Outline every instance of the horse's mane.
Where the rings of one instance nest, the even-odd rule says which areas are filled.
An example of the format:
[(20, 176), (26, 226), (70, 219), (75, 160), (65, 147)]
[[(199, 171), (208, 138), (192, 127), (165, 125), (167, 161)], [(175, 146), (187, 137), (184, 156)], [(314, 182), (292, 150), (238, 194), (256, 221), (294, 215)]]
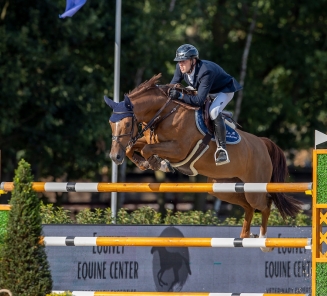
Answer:
[(154, 76), (149, 80), (144, 82), (137, 87), (131, 91), (129, 92), (128, 96), (130, 97), (134, 97), (141, 94), (142, 93), (153, 87), (157, 84), (158, 84), (160, 77), (161, 79), (162, 74), (160, 73)]

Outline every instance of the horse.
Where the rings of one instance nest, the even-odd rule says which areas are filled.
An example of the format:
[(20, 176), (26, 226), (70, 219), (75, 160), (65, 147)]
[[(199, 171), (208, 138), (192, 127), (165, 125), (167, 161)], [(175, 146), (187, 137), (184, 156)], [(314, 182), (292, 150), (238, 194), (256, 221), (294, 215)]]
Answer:
[[(187, 162), (195, 147), (201, 145), (203, 139), (203, 135), (196, 126), (194, 113), (196, 108), (190, 106), (178, 100), (172, 100), (169, 96), (169, 90), (173, 87), (179, 87), (181, 91), (189, 91), (179, 85), (157, 85), (162, 74), (157, 74), (125, 95), (124, 101), (116, 103), (105, 96), (105, 101), (114, 110), (109, 121), (112, 131), (112, 144), (110, 154), (110, 158), (118, 165), (122, 164), (126, 156), (142, 170), (149, 169), (158, 170), (164, 162), (173, 165)], [(217, 146), (213, 140), (208, 142), (205, 150), (198, 154), (197, 158), (192, 160), (192, 173), (199, 174), (207, 177), (207, 182), (226, 183), (266, 183), (273, 182), (280, 183), (285, 182), (288, 173), (285, 156), (281, 148), (270, 139), (256, 136), (239, 129), (234, 129), (241, 137), (240, 143), (233, 145), (227, 145), (230, 163), (220, 166), (216, 166), (214, 156)], [(272, 201), (284, 219), (288, 216), (295, 217), (301, 210), (301, 202), (282, 192), (272, 193), (255, 193), (251, 192), (219, 193), (209, 192), (209, 194), (229, 203), (241, 206), (244, 210), (244, 220), (240, 234), (241, 238), (253, 237), (251, 230), (251, 223), (255, 210), (260, 211), (262, 216), (260, 228), (260, 234), (254, 237), (266, 238), (267, 233), (268, 220), (271, 210)], [(260, 248), (265, 252), (270, 252), (274, 248)], [(189, 174), (187, 170), (182, 172)]]
[[(169, 251), (165, 248), (161, 247), (151, 247), (151, 254), (158, 251), (159, 256), (160, 268), (157, 274), (158, 283), (161, 287), (168, 286), (168, 283), (164, 282), (163, 277), (165, 273), (172, 269), (173, 273), (173, 279), (169, 285), (168, 292), (173, 291), (173, 289), (176, 284), (183, 285), (187, 278), (187, 274), (191, 275), (190, 262), (179, 252), (173, 252)], [(188, 274), (184, 273), (180, 279), (179, 273), (183, 266), (185, 265), (187, 273)]]

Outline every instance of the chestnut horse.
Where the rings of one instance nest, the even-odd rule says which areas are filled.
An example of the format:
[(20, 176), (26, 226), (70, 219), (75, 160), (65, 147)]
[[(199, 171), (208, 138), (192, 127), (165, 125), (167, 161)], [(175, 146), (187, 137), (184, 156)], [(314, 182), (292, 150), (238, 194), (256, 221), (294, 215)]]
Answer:
[[(110, 155), (111, 159), (118, 165), (122, 164), (126, 156), (141, 169), (159, 169), (158, 162), (162, 159), (168, 160), (171, 164), (179, 163), (186, 159), (203, 135), (199, 132), (195, 122), (194, 108), (169, 98), (167, 94), (172, 85), (157, 85), (161, 73), (148, 81), (144, 82), (128, 94), (123, 102), (116, 103), (105, 97), (106, 102), (114, 111), (109, 119), (112, 131), (112, 145)], [(254, 183), (285, 182), (287, 171), (286, 161), (283, 151), (273, 142), (267, 138), (261, 138), (241, 130), (237, 130), (242, 140), (236, 145), (227, 145), (227, 149), (230, 159), (230, 163), (217, 167), (214, 160), (214, 154), (217, 147), (215, 141), (210, 141), (209, 147), (193, 165), (196, 172), (207, 177), (209, 182), (230, 183)], [(224, 201), (241, 206), (245, 212), (245, 217), (240, 236), (242, 238), (250, 237), (250, 226), (255, 209), (261, 211), (262, 217), (259, 237), (266, 237), (268, 220), (273, 201), (283, 218), (290, 216), (294, 217), (301, 209), (301, 202), (283, 193), (218, 193), (208, 192), (212, 195)], [(137, 129), (140, 123), (143, 128), (141, 132)], [(263, 251), (271, 251), (271, 248), (263, 248)]]

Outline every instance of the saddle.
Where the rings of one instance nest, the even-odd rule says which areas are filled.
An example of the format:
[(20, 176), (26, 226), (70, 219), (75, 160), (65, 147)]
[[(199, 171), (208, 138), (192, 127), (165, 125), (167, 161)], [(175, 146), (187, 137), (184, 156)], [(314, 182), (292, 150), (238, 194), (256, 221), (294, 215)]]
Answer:
[[(202, 109), (202, 114), (204, 121), (205, 124), (208, 130), (211, 134), (214, 134), (214, 126), (213, 122), (210, 117), (209, 113), (210, 107), (212, 103), (212, 98), (209, 96), (208, 96)], [(226, 123), (227, 120), (232, 126), (234, 128), (239, 124), (232, 118), (233, 114), (232, 112), (223, 110), (222, 112), (222, 116)]]

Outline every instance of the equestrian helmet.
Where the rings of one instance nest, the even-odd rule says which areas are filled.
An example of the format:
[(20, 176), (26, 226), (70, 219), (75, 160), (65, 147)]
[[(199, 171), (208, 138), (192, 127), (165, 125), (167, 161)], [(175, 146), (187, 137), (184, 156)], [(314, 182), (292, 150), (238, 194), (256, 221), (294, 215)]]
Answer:
[(176, 56), (174, 60), (174, 61), (178, 61), (176, 62), (187, 60), (193, 58), (199, 58), (199, 53), (197, 49), (192, 45), (188, 44), (183, 44), (185, 45), (181, 45), (176, 51)]

